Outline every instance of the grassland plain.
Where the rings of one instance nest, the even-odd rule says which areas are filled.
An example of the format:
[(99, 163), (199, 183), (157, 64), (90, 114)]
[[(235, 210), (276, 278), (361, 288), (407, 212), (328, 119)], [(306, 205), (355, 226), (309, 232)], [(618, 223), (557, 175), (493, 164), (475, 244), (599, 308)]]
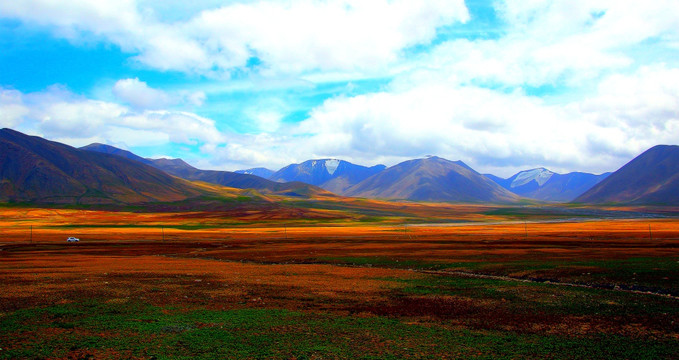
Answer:
[[(360, 217), (331, 223), (312, 223), (287, 219), (262, 220), (256, 223), (215, 213), (140, 213), (19, 208), (2, 208), (0, 251), (0, 359), (33, 358), (64, 359), (258, 358), (303, 359), (351, 358), (608, 359), (679, 359), (679, 221), (673, 219), (537, 222), (477, 216), (478, 207), (459, 212), (459, 218), (486, 220), (482, 223), (414, 225), (361, 221)], [(71, 235), (82, 237), (80, 244), (66, 244), (64, 238)]]

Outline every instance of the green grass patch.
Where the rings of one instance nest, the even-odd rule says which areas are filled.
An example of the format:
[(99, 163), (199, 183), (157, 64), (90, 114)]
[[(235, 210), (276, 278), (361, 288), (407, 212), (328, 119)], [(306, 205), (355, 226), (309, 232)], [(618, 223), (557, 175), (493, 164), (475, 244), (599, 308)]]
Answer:
[(507, 359), (520, 358), (581, 359), (633, 358), (637, 359), (672, 358), (677, 356), (676, 343), (662, 340), (650, 341), (617, 336), (600, 335), (574, 338), (569, 337), (490, 331), (480, 332), (414, 324), (391, 318), (377, 317), (355, 317), (299, 312), (277, 309), (247, 309), (220, 311), (203, 309), (187, 310), (175, 308), (163, 308), (141, 303), (111, 304), (90, 301), (82, 303), (22, 310), (0, 316), (1, 348), (0, 359), (65, 357), (74, 352), (85, 353), (113, 353), (123, 357), (154, 357), (160, 359), (230, 359), (243, 358), (300, 359), (323, 358), (358, 359), (444, 358)]

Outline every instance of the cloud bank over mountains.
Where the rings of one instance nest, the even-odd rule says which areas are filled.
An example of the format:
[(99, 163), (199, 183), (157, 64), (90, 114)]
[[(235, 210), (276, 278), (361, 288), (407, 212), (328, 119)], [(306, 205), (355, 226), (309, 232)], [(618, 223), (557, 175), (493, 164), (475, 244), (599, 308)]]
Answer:
[[(193, 6), (171, 1), (159, 6), (146, 1), (30, 1), (0, 3), (0, 17), (83, 48), (97, 43), (116, 47), (130, 59), (126, 66), (140, 74), (101, 82), (95, 91), (75, 91), (66, 84), (55, 84), (38, 91), (21, 90), (0, 82), (0, 126), (12, 127), (75, 145), (99, 142), (136, 147), (183, 145), (201, 167), (227, 169), (263, 166), (273, 168), (311, 158), (338, 157), (362, 164), (384, 163), (391, 165), (408, 158), (432, 154), (465, 161), (481, 171), (509, 175), (523, 168), (544, 166), (559, 172), (577, 171), (602, 172), (616, 169), (636, 154), (658, 143), (679, 144), (679, 3), (675, 1), (504, 1), (486, 2), (442, 1), (232, 1), (218, 6), (212, 1), (197, 1)], [(239, 83), (253, 84), (252, 89), (236, 93), (199, 86), (208, 82), (217, 89)], [(149, 74), (183, 79), (168, 83), (146, 81)], [(280, 85), (281, 91), (269, 94), (257, 89), (259, 83)], [(246, 127), (224, 114), (231, 110), (242, 114)], [(320, 98), (309, 106), (299, 98)]]

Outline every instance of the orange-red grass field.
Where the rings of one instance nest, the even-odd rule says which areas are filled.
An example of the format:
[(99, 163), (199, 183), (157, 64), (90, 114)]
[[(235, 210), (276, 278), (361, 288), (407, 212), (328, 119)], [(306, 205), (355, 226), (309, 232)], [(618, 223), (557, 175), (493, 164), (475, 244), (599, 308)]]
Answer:
[[(208, 212), (144, 213), (0, 207), (0, 359), (38, 358), (59, 359), (192, 359), (196, 358), (365, 359), (401, 358), (462, 359), (664, 359), (679, 358), (679, 219), (582, 220), (578, 221), (497, 215), (484, 206), (460, 206), (444, 209), (446, 223), (432, 224), (349, 216), (327, 221), (300, 221), (291, 216), (270, 217), (255, 213), (228, 214)], [(68, 236), (80, 237), (80, 243), (65, 243)]]

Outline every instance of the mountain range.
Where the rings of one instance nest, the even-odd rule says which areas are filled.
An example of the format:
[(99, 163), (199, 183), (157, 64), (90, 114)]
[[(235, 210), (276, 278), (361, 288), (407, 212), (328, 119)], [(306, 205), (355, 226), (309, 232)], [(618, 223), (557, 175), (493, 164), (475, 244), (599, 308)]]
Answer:
[(179, 159), (148, 159), (105, 144), (91, 144), (80, 149), (4, 128), (0, 132), (0, 201), (78, 204), (128, 204), (162, 202), (167, 203), (207, 197), (235, 197), (247, 194), (264, 199), (269, 195), (291, 196), (312, 199), (321, 196), (335, 196), (325, 188), (345, 196), (422, 201), (511, 203), (526, 197), (546, 201), (598, 204), (648, 204), (679, 205), (679, 146), (662, 145), (651, 148), (615, 172), (598, 175), (580, 173), (558, 174), (543, 168), (522, 171), (507, 179), (480, 174), (461, 161), (451, 161), (437, 157), (409, 160), (388, 168), (381, 165), (366, 167), (335, 159), (320, 159), (287, 166), (271, 174), (269, 179), (247, 173), (198, 169)]
[(328, 195), (326, 191), (315, 186), (300, 182), (276, 182), (259, 177), (259, 176), (226, 171), (206, 170), (201, 170), (194, 167), (179, 159), (148, 159), (140, 157), (128, 151), (119, 149), (112, 146), (101, 144), (91, 144), (81, 148), (85, 150), (109, 154), (113, 154), (142, 163), (147, 164), (171, 175), (184, 179), (194, 181), (201, 181), (233, 188), (244, 189), (252, 189), (271, 194), (306, 197), (323, 194)]
[(519, 200), (518, 196), (504, 189), (475, 171), (461, 161), (455, 162), (436, 157), (431, 157), (407, 161), (386, 169), (384, 165), (366, 167), (335, 159), (308, 160), (302, 163), (289, 165), (271, 175), (270, 180), (253, 175), (226, 171), (200, 170), (179, 159), (145, 159), (127, 151), (103, 144), (92, 144), (81, 148), (86, 150), (121, 156), (147, 164), (167, 173), (184, 179), (202, 181), (242, 189), (249, 188), (276, 194), (311, 197), (326, 193), (321, 188), (334, 190), (338, 193), (350, 196), (421, 201), (484, 202), (513, 202)]
[(270, 176), (269, 179), (280, 182), (293, 181), (299, 181), (318, 186), (334, 193), (344, 195), (347, 189), (355, 185), (371, 176), (383, 171), (386, 167), (383, 165), (378, 165), (371, 167), (367, 167), (353, 164), (344, 160), (332, 159), (320, 159), (318, 160), (309, 160), (299, 164), (291, 164), (281, 169)]
[(151, 161), (153, 166), (170, 174), (176, 176), (189, 180), (196, 180), (241, 189), (253, 189), (267, 193), (290, 196), (309, 197), (321, 195), (330, 195), (332, 194), (318, 187), (305, 183), (297, 181), (287, 182), (277, 182), (262, 178), (258, 176), (227, 171), (209, 170), (201, 170), (194, 167), (179, 159), (155, 159)]
[[(368, 185), (352, 189), (358, 184), (374, 175), (381, 173), (387, 168), (383, 165), (378, 165), (371, 167), (367, 167), (336, 159), (317, 159), (305, 161), (299, 164), (292, 164), (274, 172), (264, 168), (258, 168), (235, 171), (240, 173), (255, 174), (276, 181), (298, 181), (318, 186), (333, 193), (349, 196), (370, 196), (374, 193), (381, 193), (381, 189), (367, 189)], [(598, 175), (579, 172), (564, 174), (555, 173), (544, 168), (521, 171), (509, 178), (505, 179), (489, 174), (484, 175), (509, 191), (522, 197), (551, 202), (567, 202), (571, 201), (611, 174), (609, 173)], [(460, 187), (454, 183), (449, 183), (439, 192), (441, 199), (450, 199), (448, 188)], [(393, 189), (382, 192), (385, 198), (394, 198), (390, 195), (400, 194), (396, 197), (403, 197), (405, 193)], [(452, 196), (453, 200), (447, 201), (465, 201), (463, 196)], [(404, 197), (410, 200), (421, 200), (419, 195)]]
[(610, 172), (599, 175), (579, 172), (574, 172), (566, 174), (558, 174), (544, 168), (538, 168), (520, 172), (506, 179), (489, 174), (484, 175), (504, 188), (514, 193), (523, 197), (544, 201), (559, 202), (570, 202), (609, 176)]
[(302, 163), (289, 165), (271, 175), (269, 180), (253, 175), (226, 171), (200, 170), (179, 159), (144, 159), (130, 152), (106, 145), (93, 144), (83, 147), (83, 149), (117, 155), (146, 163), (169, 174), (188, 180), (195, 180), (243, 189), (249, 188), (276, 194), (311, 197), (326, 193), (322, 189), (348, 196), (419, 201), (486, 202), (499, 202), (503, 203), (517, 201), (519, 197), (491, 181), (475, 171), (461, 161), (454, 162), (437, 157), (431, 157), (403, 162), (387, 169), (384, 165), (366, 167), (335, 159), (308, 160)]

